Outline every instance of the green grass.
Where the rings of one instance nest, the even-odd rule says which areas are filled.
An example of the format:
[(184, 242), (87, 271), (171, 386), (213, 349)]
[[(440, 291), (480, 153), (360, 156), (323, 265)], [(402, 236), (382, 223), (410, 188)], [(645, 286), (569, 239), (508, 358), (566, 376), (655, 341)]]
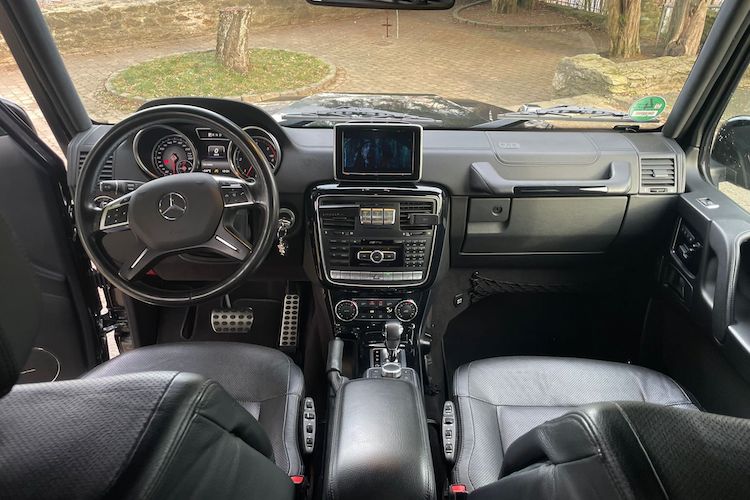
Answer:
[(250, 53), (251, 69), (247, 74), (241, 74), (227, 69), (220, 65), (213, 52), (195, 52), (161, 58), (134, 65), (118, 74), (111, 83), (114, 90), (121, 94), (151, 98), (170, 96), (235, 96), (291, 90), (314, 83), (324, 78), (330, 69), (326, 63), (310, 55), (275, 49), (252, 49)]

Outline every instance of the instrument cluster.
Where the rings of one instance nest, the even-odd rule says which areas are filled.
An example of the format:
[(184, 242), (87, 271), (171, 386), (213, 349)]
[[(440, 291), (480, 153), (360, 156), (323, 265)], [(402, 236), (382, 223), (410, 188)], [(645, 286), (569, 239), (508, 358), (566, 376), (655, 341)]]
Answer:
[[(152, 178), (195, 172), (202, 172), (217, 175), (232, 175), (245, 179), (255, 178), (257, 174), (252, 164), (234, 144), (220, 133), (209, 128), (188, 126), (155, 125), (143, 129), (136, 134), (133, 140), (133, 152), (139, 167)], [(275, 172), (281, 164), (281, 151), (278, 140), (270, 132), (256, 126), (242, 128), (259, 147)]]

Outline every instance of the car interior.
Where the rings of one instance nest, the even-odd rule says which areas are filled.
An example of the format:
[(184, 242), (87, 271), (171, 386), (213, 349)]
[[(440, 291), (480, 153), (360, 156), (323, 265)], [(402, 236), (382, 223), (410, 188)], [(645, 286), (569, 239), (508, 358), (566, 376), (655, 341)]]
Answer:
[[(87, 114), (36, 3), (1, 0), (0, 29), (65, 155), (63, 159), (39, 136), (25, 109), (6, 99), (0, 105), (0, 498), (488, 499), (553, 498), (748, 498), (750, 483), (750, 215), (710, 181), (720, 175), (743, 183), (748, 170), (748, 118), (718, 123), (750, 59), (750, 3), (726, 0), (666, 123), (657, 128), (435, 128), (406, 119), (336, 119), (331, 126), (290, 128), (261, 106), (232, 99), (192, 96), (154, 98), (117, 123), (95, 123)], [(454, 2), (313, 1), (319, 9), (343, 8), (341, 4), (405, 10), (449, 8)]]

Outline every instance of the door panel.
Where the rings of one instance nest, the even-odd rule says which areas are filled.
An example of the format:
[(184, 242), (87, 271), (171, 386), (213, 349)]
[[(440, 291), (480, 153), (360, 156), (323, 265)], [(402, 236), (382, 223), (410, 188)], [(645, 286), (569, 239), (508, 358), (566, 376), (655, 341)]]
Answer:
[(56, 376), (60, 379), (75, 378), (96, 364), (101, 348), (95, 332), (94, 318), (98, 310), (98, 299), (87, 259), (74, 239), (74, 233), (67, 209), (68, 196), (64, 165), (36, 136), (33, 131), (22, 119), (22, 112), (16, 109), (11, 112), (6, 102), (0, 102), (0, 179), (0, 213), (11, 227), (19, 243), (35, 268), (43, 299), (42, 308), (39, 312), (42, 319), (34, 353), (21, 379), (22, 383), (46, 381)]
[(660, 367), (684, 385), (710, 411), (750, 418), (750, 318), (750, 215), (697, 173), (696, 169), (688, 179), (688, 192), (681, 196), (674, 238), (662, 264), (661, 274), (662, 294), (652, 305), (647, 324), (647, 335), (658, 340), (656, 350)]

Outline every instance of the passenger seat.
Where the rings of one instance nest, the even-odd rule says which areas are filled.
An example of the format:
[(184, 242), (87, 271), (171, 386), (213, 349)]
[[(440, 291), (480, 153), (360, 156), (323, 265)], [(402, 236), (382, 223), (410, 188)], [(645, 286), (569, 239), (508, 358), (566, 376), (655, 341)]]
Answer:
[(457, 405), (459, 426), (456, 462), (453, 471), (453, 484), (464, 484), (469, 492), (498, 480), (505, 453), (510, 445), (519, 437), (546, 421), (559, 417), (579, 406), (600, 402), (619, 401), (636, 401), (695, 410), (695, 406), (682, 388), (667, 376), (646, 368), (620, 363), (571, 358), (529, 357), (503, 357), (475, 361), (459, 367), (454, 376), (454, 400)]

